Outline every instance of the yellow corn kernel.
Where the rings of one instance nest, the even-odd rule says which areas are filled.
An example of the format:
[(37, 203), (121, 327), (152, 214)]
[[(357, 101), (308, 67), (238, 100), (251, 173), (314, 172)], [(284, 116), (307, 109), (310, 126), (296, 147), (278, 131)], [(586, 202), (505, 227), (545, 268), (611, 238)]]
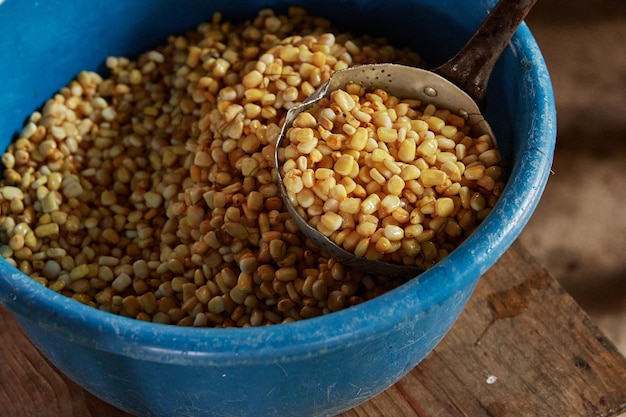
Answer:
[(367, 143), (369, 137), (367, 129), (362, 127), (358, 127), (350, 139), (350, 145), (351, 149), (360, 151), (364, 149)]
[(371, 115), (361, 110), (357, 109), (353, 109), (351, 113), (356, 120), (363, 123), (370, 123), (372, 118)]
[[(286, 175), (283, 182), (287, 191), (296, 194), (302, 191), (304, 187), (304, 185), (301, 177), (296, 175)], [(291, 174), (294, 171), (290, 171)]]
[(389, 194), (382, 199), (380, 203), (380, 207), (382, 215), (385, 216), (394, 212), (394, 211), (402, 206), (402, 203), (399, 197), (396, 195)]
[(381, 111), (376, 113), (372, 115), (372, 122), (375, 126), (380, 127), (392, 128), (392, 122), (390, 117), (388, 113), (387, 112), (383, 112)]
[(401, 169), (400, 165), (396, 162), (390, 159), (387, 159), (383, 161), (383, 165), (387, 171), (388, 170), (391, 174), (397, 175), (401, 174)]
[(392, 218), (398, 222), (398, 224), (404, 224), (408, 222), (410, 217), (410, 213), (405, 209), (401, 207), (401, 208), (396, 209), (392, 214)]
[(332, 177), (334, 177), (334, 172), (332, 169), (328, 168), (317, 168), (314, 173), (315, 179), (320, 180), (326, 179)]
[[(444, 190), (443, 194), (446, 196), (457, 196), (459, 193), (462, 187), (461, 183), (457, 182), (454, 182)], [(457, 197), (456, 197), (459, 201), (459, 205), (461, 200)]]
[(382, 126), (377, 129), (377, 135), (379, 140), (386, 143), (391, 143), (395, 142), (398, 138), (398, 131), (395, 129), (388, 127)]
[(422, 185), (426, 187), (431, 187), (439, 185), (443, 185), (447, 180), (447, 176), (445, 172), (440, 170), (436, 169), (429, 168), (421, 171), (420, 178)]
[(422, 224), (409, 224), (409, 225), (405, 227), (404, 231), (405, 235), (405, 237), (409, 238), (413, 238), (418, 236), (422, 233), (424, 229)]
[(320, 223), (332, 231), (336, 231), (341, 227), (342, 223), (342, 218), (339, 214), (332, 212), (328, 212), (323, 214), (320, 218)]
[(414, 239), (406, 239), (406, 238), (401, 241), (401, 246), (407, 256), (411, 257), (415, 257), (420, 254), (421, 248), (421, 247), (418, 241)]
[(365, 221), (367, 222), (362, 222), (357, 225), (355, 229), (360, 235), (364, 237), (368, 237), (372, 235), (376, 232), (377, 227), (376, 223), (369, 222)]
[[(345, 89), (347, 93), (352, 95), (361, 96), (366, 93), (364, 87), (357, 83), (351, 82), (346, 85)], [(352, 53), (358, 53), (358, 47), (353, 42), (349, 41), (345, 43), (345, 47)]]
[(382, 149), (376, 149), (371, 152), (371, 158), (372, 162), (377, 163), (382, 162), (386, 160), (392, 160), (393, 158), (388, 152)]
[(298, 205), (299, 205), (304, 208), (308, 208), (308, 207), (312, 206), (315, 201), (315, 196), (311, 189), (305, 188), (300, 192), (296, 194), (296, 198)]
[(356, 105), (356, 103), (350, 94), (340, 89), (331, 92), (331, 100), (335, 102), (339, 106), (343, 112), (350, 112)]
[(403, 239), (405, 235), (405, 231), (402, 227), (395, 225), (389, 224), (384, 227), (384, 237), (388, 239), (390, 241), (399, 241)]
[(350, 177), (345, 177), (340, 180), (340, 184), (344, 186), (347, 193), (349, 194), (353, 192), (357, 185), (355, 181)]
[(417, 152), (422, 156), (430, 156), (435, 155), (438, 149), (438, 145), (436, 140), (434, 139), (427, 139), (420, 143), (418, 147), (417, 148)]
[(312, 188), (314, 186), (315, 182), (315, 175), (313, 170), (311, 169), (307, 169), (302, 172), (302, 180), (304, 187), (308, 188)]
[(401, 177), (405, 182), (408, 181), (413, 180), (418, 179), (421, 173), (420, 169), (417, 166), (413, 165), (406, 165), (401, 168), (400, 178)]
[(343, 248), (349, 251), (355, 251), (355, 249), (362, 238), (360, 234), (354, 230), (351, 231), (351, 232), (346, 235), (344, 239), (342, 244)]
[(448, 219), (447, 217), (435, 217), (429, 222), (428, 227), (433, 231), (436, 233), (440, 232), (440, 231), (444, 230), (445, 227), (447, 223)]
[(431, 130), (436, 133), (439, 133), (445, 126), (445, 121), (440, 118), (435, 116), (431, 116), (426, 119), (426, 121), (430, 129)]
[(463, 174), (464, 177), (469, 180), (478, 180), (482, 178), (485, 172), (485, 168), (483, 164), (481, 163), (476, 163), (466, 167)]
[(410, 120), (411, 130), (417, 133), (419, 133), (426, 132), (429, 128), (428, 124), (423, 120), (416, 119), (418, 120)]
[(436, 154), (436, 159), (439, 164), (443, 164), (447, 162), (456, 162), (457, 160), (456, 154), (451, 152), (440, 152)]
[(312, 128), (308, 127), (302, 128), (293, 128), (288, 132), (288, 136), (292, 142), (299, 143), (311, 141), (315, 138), (314, 132)]
[(245, 90), (244, 94), (246, 99), (250, 102), (260, 101), (265, 98), (266, 94), (266, 90), (259, 88), (250, 88)]
[(369, 175), (371, 179), (381, 185), (385, 185), (386, 179), (377, 168), (373, 168), (369, 170)]
[(472, 210), (466, 209), (460, 214), (458, 223), (462, 230), (467, 232), (471, 231), (475, 224), (477, 220), (476, 213)]
[(354, 250), (354, 254), (358, 257), (364, 257), (366, 253), (370, 243), (368, 238), (362, 238), (358, 243), (356, 246)]
[[(458, 130), (456, 126), (448, 124), (441, 128), (440, 133), (444, 136), (448, 138), (452, 138), (456, 135)], [(449, 118), (450, 117), (446, 118), (449, 119)]]
[[(362, 200), (359, 198), (353, 197), (349, 197), (343, 200), (340, 200), (339, 205), (339, 210), (346, 213), (354, 214), (358, 214), (361, 209), (362, 205)], [(376, 211), (377, 210), (373, 210), (370, 214)]]
[(447, 161), (441, 165), (440, 170), (444, 172), (448, 177), (452, 181), (460, 181), (461, 179), (461, 172), (458, 165), (457, 166), (456, 161)]
[(335, 163), (333, 167), (334, 171), (342, 176), (349, 176), (353, 170), (355, 161), (353, 157), (349, 155), (344, 154), (339, 157)]
[(341, 128), (342, 131), (347, 135), (351, 137), (352, 136), (356, 133), (356, 128), (353, 126), (349, 124), (344, 124)]
[(429, 214), (433, 214), (435, 211), (435, 197), (431, 196), (424, 196), (420, 202), (419, 207), (420, 211), (424, 214), (428, 215)]
[(467, 155), (467, 148), (464, 144), (460, 143), (455, 146), (455, 153), (457, 157), (458, 160), (463, 160)]
[(447, 223), (446, 224), (445, 229), (445, 233), (450, 236), (455, 237), (460, 236), (463, 232), (463, 231), (459, 224), (454, 220), (450, 218), (449, 218)]
[(401, 195), (403, 191), (405, 186), (405, 182), (400, 176), (396, 175), (393, 175), (387, 182), (387, 189), (388, 193), (398, 196), (400, 196)]
[(455, 211), (455, 207), (453, 199), (449, 197), (440, 197), (435, 202), (435, 215), (442, 217), (447, 217), (453, 215)]
[(345, 188), (342, 184), (338, 184), (330, 190), (330, 194), (332, 198), (340, 202), (346, 199), (348, 194)]
[(496, 149), (490, 149), (481, 153), (478, 158), (486, 167), (488, 167), (499, 164), (501, 160), (500, 154), (498, 150)]
[(263, 79), (263, 75), (258, 71), (256, 70), (252, 70), (242, 78), (242, 83), (246, 89), (254, 88), (258, 86), (262, 83)]
[(380, 208), (381, 202), (381, 198), (376, 194), (371, 194), (361, 202), (360, 206), (361, 208), (361, 212), (365, 214), (371, 214), (376, 212)]
[(383, 189), (382, 185), (376, 182), (372, 181), (368, 183), (367, 183), (365, 187), (365, 190), (368, 195), (373, 194), (378, 194), (378, 193), (383, 191)]
[(411, 139), (405, 139), (400, 145), (398, 151), (398, 159), (403, 162), (409, 163), (415, 160), (416, 152), (416, 146), (415, 142)]
[(387, 238), (383, 236), (383, 237), (379, 238), (375, 243), (375, 248), (378, 252), (383, 253), (387, 253), (391, 251), (392, 247), (391, 241)]
[(60, 228), (58, 224), (54, 223), (46, 223), (48, 224), (43, 224), (36, 227), (34, 231), (35, 236), (39, 238), (49, 237), (54, 236), (58, 236)]
[(367, 197), (368, 195), (364, 187), (359, 184), (357, 184), (352, 192), (352, 196), (353, 195), (356, 197), (361, 198), (363, 199)]

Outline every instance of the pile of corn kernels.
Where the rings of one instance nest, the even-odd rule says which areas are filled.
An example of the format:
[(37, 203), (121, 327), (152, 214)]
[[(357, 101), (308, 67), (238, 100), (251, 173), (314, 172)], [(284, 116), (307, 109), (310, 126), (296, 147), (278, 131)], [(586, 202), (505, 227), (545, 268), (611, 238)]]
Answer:
[(373, 260), (397, 263), (426, 269), (445, 256), (466, 238), (490, 211), (504, 186), (500, 154), (491, 135), (477, 133), (459, 116), (414, 99), (400, 99), (381, 89), (366, 91), (360, 84), (350, 83), (343, 89), (337, 89), (310, 109), (299, 113), (286, 133), (287, 144), (279, 156), (287, 196), (299, 215), (331, 241), (358, 256)]
[(377, 39), (334, 33), (329, 23), (293, 7), (285, 17), (263, 9), (254, 20), (240, 24), (222, 22), (220, 14), (184, 36), (170, 36), (165, 45), (143, 53), (135, 60), (112, 56), (105, 61), (111, 75), (106, 78), (92, 72), (82, 72), (32, 116), (1, 158), (4, 170), (0, 186), (0, 255), (44, 286), (90, 306), (116, 314), (157, 323), (204, 327), (241, 327), (283, 323), (327, 314), (363, 302), (403, 283), (399, 280), (365, 274), (343, 267), (304, 239), (282, 203), (277, 184), (273, 157), (280, 124), (287, 110), (307, 97), (335, 71), (359, 63), (390, 62), (421, 65), (420, 57), (409, 51), (397, 49)]

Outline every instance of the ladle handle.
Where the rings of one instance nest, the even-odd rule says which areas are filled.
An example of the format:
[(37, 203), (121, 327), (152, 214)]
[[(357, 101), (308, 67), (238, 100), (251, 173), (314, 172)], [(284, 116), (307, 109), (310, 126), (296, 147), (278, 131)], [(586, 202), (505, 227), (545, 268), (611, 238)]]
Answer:
[(493, 68), (499, 57), (517, 29), (537, 0), (500, 0), (489, 14), (477, 31), (463, 48), (451, 59), (433, 71), (464, 89), (476, 102), (479, 106), (483, 106), (487, 84)]

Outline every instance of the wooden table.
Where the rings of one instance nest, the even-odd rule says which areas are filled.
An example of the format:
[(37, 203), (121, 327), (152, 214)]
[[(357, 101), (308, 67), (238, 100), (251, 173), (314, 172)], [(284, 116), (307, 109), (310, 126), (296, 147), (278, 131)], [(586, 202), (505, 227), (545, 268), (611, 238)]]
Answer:
[[(388, 390), (366, 403), (341, 415), (345, 417), (484, 416), (613, 416), (626, 411), (626, 361), (574, 301), (519, 243), (515, 243), (494, 267), (482, 277), (467, 307), (450, 332), (430, 355), (408, 375)], [(6, 309), (0, 307), (0, 417), (126, 417), (130, 416), (102, 402), (59, 373), (28, 341)]]

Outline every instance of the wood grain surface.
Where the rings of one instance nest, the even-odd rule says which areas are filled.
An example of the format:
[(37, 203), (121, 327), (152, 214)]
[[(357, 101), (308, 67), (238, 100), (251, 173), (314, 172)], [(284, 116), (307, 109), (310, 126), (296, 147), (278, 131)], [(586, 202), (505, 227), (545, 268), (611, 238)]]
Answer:
[[(496, 417), (513, 416), (614, 416), (626, 411), (626, 361), (573, 300), (518, 242), (482, 277), (467, 307), (446, 337), (425, 360), (394, 386), (363, 405), (343, 413), (341, 417), (486, 416)], [(57, 371), (27, 340), (8, 311), (0, 306), (0, 417), (126, 417), (130, 415), (110, 406), (85, 391)]]

